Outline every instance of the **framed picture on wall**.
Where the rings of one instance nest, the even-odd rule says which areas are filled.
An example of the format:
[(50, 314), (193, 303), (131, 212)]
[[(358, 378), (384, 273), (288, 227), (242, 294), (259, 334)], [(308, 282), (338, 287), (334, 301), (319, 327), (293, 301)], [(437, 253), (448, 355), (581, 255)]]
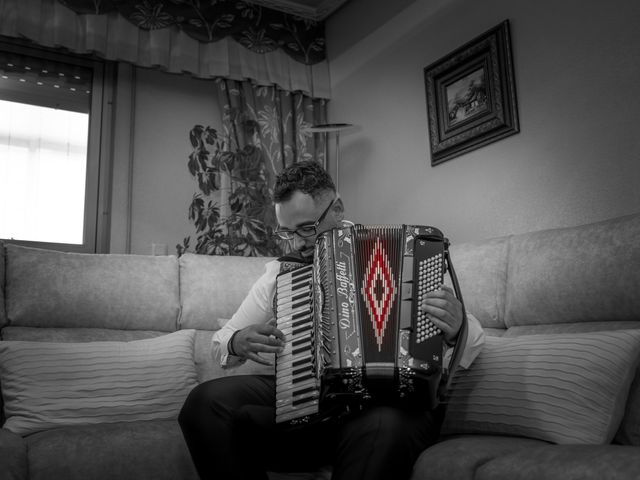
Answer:
[(428, 66), (424, 68), (429, 136), (432, 166), (519, 132), (515, 82), (510, 38), (509, 21), (505, 21)]

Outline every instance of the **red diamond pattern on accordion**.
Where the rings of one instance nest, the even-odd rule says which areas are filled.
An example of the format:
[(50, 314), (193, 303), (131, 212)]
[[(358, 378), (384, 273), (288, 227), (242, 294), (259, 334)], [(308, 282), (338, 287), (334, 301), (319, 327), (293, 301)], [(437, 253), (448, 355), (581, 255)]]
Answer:
[(375, 244), (366, 266), (361, 291), (373, 325), (379, 352), (381, 351), (385, 332), (392, 308), (397, 292), (395, 279), (386, 252), (380, 238), (376, 238)]

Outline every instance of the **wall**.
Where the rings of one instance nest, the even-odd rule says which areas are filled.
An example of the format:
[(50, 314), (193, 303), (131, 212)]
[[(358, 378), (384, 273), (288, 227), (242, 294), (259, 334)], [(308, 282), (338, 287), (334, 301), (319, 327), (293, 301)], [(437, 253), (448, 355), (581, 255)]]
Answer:
[[(439, 226), (454, 243), (546, 228), (575, 225), (640, 211), (640, 130), (638, 126), (640, 65), (640, 4), (635, 0), (598, 1), (510, 0), (417, 0), (376, 28), (367, 22), (367, 10), (385, 7), (383, 0), (353, 0), (327, 22), (327, 43), (332, 81), (332, 98), (328, 112), (330, 121), (355, 123), (357, 129), (341, 136), (340, 187), (350, 217), (364, 223), (421, 223)], [(423, 68), (505, 19), (510, 19), (521, 132), (434, 167), (430, 166)], [(351, 45), (344, 45), (344, 37), (355, 39)]]
[[(187, 162), (191, 147), (188, 133), (195, 124), (209, 125), (219, 129), (220, 115), (212, 81), (165, 73), (155, 70), (137, 68), (131, 78), (130, 89), (121, 78), (118, 87), (120, 112), (116, 120), (116, 155), (114, 159), (111, 253), (152, 254), (152, 243), (166, 245), (168, 254), (176, 254), (175, 244), (182, 243), (184, 236), (191, 235), (193, 244), (195, 229), (188, 219), (188, 208), (197, 187), (187, 168)], [(133, 112), (126, 107), (133, 104)], [(129, 125), (124, 127), (119, 122)]]

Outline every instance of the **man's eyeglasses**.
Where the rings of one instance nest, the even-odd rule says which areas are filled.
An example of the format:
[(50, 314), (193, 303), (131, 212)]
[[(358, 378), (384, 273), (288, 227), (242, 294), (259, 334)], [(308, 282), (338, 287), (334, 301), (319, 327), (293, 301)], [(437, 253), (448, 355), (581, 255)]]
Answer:
[(296, 234), (303, 238), (308, 238), (317, 234), (317, 229), (324, 220), (328, 213), (339, 198), (338, 194), (333, 200), (316, 221), (316, 222), (310, 225), (304, 225), (294, 230), (286, 230), (278, 229), (273, 233), (282, 239), (287, 240), (293, 240)]

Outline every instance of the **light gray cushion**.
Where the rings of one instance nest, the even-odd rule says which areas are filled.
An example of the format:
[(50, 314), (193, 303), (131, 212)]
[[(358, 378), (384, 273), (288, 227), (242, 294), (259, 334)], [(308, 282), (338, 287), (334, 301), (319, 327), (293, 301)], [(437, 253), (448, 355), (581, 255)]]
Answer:
[(197, 383), (194, 355), (195, 330), (184, 330), (154, 338), (129, 342), (101, 342), (69, 343), (0, 341), (0, 381), (7, 420), (4, 427), (17, 434), (24, 435), (55, 427), (143, 420), (175, 419), (188, 393)]
[(179, 258), (180, 271), (180, 296), (182, 304), (182, 310), (180, 321), (180, 328), (193, 328), (205, 330), (217, 330), (219, 326), (218, 321), (222, 318), (230, 318), (240, 305), (257, 279), (265, 272), (265, 264), (274, 259), (265, 257), (250, 257), (214, 256), (186, 253)]
[(39, 327), (76, 327), (175, 331), (179, 310), (178, 262), (176, 257), (160, 256), (67, 253), (7, 244), (6, 285), (6, 306), (8, 319), (11, 325)]
[(522, 437), (495, 436), (485, 435), (468, 435), (450, 438), (446, 438), (425, 450), (419, 457), (415, 464), (411, 480), (474, 480), (474, 475), (478, 468), (496, 458), (500, 458), (509, 454), (521, 451), (526, 451), (549, 444), (539, 440), (529, 439)]
[(487, 337), (483, 350), (468, 370), (459, 370), (453, 381), (451, 396), (442, 430), (442, 434), (498, 434), (527, 437), (557, 443), (605, 444), (611, 442), (621, 422), (631, 382), (635, 375), (640, 355), (640, 330), (621, 330), (613, 332), (598, 332), (567, 334), (529, 335), (514, 338)]
[(24, 439), (18, 435), (6, 429), (2, 428), (0, 430), (0, 479), (5, 480), (26, 480), (29, 478), (28, 473), (28, 468), (27, 445)]
[(26, 439), (29, 455), (29, 480), (197, 480), (198, 478), (177, 420), (155, 420), (93, 425), (51, 429), (30, 435)]
[(166, 335), (166, 332), (146, 330), (133, 330), (90, 328), (46, 328), (11, 326), (7, 326), (2, 331), (2, 339), (8, 341), (27, 341), (50, 342), (65, 342), (69, 343), (80, 342), (112, 341), (125, 342), (150, 338)]
[(606, 479), (611, 480), (636, 480), (640, 471), (640, 456), (637, 448), (627, 446), (571, 445), (547, 445), (518, 451), (497, 457), (479, 466), (475, 473), (474, 480), (596, 480)]
[(466, 310), (472, 313), (484, 327), (500, 329), (505, 329), (504, 317), (507, 264), (507, 254), (509, 237), (503, 237), (481, 242), (452, 245), (450, 249), (452, 263), (458, 278)]
[(582, 226), (529, 233), (512, 237), (510, 243), (505, 310), (505, 322), (507, 326), (600, 321), (637, 321), (640, 317), (640, 273), (638, 269), (640, 261), (640, 215), (632, 215)]

